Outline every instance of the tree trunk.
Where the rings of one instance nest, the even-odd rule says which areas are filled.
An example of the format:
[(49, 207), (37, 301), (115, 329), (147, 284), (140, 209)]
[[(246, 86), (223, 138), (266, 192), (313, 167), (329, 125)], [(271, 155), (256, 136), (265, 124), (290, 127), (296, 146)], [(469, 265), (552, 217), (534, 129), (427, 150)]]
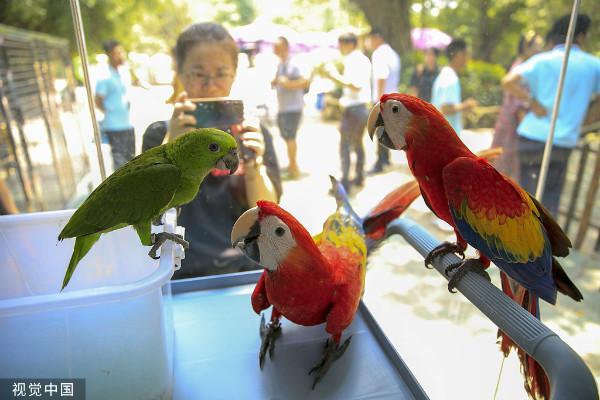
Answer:
[(411, 0), (380, 0), (376, 2), (369, 0), (352, 0), (363, 12), (372, 27), (380, 30), (387, 43), (398, 52), (401, 56), (412, 50), (412, 44), (410, 36), (411, 25), (410, 24), (410, 12)]

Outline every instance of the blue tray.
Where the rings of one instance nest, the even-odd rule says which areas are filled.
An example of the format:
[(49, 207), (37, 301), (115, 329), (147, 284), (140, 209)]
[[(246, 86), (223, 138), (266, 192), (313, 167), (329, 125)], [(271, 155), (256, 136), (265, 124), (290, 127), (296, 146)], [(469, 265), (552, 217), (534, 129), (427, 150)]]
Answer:
[[(273, 361), (267, 358), (263, 372), (259, 369), (258, 354), (260, 343), (259, 330), (260, 318), (251, 308), (250, 296), (261, 271), (204, 278), (197, 278), (172, 282), (175, 339), (174, 360), (174, 399), (345, 399), (427, 399), (426, 394), (383, 333), (366, 306), (362, 302), (353, 323), (344, 334), (343, 340), (349, 335), (353, 336), (352, 342), (344, 356), (335, 363), (321, 382), (311, 391), (312, 379), (307, 373), (320, 358), (327, 336), (324, 326), (302, 327), (283, 319), (282, 325), (283, 333), (277, 341)], [(267, 321), (271, 310), (267, 310)]]

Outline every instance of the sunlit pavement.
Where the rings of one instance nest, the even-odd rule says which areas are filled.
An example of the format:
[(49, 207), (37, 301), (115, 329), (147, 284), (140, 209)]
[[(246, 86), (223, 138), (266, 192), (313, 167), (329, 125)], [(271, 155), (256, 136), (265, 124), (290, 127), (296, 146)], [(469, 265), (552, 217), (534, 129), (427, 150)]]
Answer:
[[(432, 399), (493, 399), (502, 360), (496, 341), (496, 327), (460, 294), (448, 294), (445, 279), (436, 272), (424, 268), (421, 256), (399, 237), (392, 237), (371, 256), (364, 299), (392, 342), (419, 382)], [(301, 221), (311, 233), (318, 233), (326, 217), (334, 208), (334, 200), (327, 194), (330, 186), (328, 174), (340, 177), (340, 164), (338, 152), (339, 136), (336, 123), (322, 122), (318, 114), (308, 105), (298, 137), (298, 155), (300, 167), (305, 174), (300, 180), (284, 181), (284, 193), (281, 204)], [(582, 356), (600, 382), (600, 259), (574, 254), (562, 263), (584, 294), (584, 303), (576, 303), (560, 295), (557, 307), (542, 304), (542, 317), (545, 323)], [(386, 173), (367, 178), (363, 189), (352, 193), (352, 203), (359, 214), (364, 214), (388, 192), (410, 178), (404, 153), (392, 152), (392, 166)], [(171, 108), (163, 102), (170, 94), (169, 87), (155, 87), (149, 92), (136, 88), (132, 109), (137, 139), (137, 148), (141, 147), (141, 136), (148, 123), (170, 117)], [(496, 399), (526, 399), (517, 359), (511, 356), (505, 363)], [(447, 232), (440, 229), (422, 200), (417, 200), (406, 213), (441, 240), (452, 238)], [(474, 151), (488, 147), (491, 141), (490, 131), (465, 132), (463, 138)], [(276, 127), (270, 127), (281, 166), (287, 166), (286, 149)], [(365, 133), (366, 167), (370, 168), (376, 160), (376, 149)], [(496, 268), (490, 270), (494, 282), (499, 282)]]

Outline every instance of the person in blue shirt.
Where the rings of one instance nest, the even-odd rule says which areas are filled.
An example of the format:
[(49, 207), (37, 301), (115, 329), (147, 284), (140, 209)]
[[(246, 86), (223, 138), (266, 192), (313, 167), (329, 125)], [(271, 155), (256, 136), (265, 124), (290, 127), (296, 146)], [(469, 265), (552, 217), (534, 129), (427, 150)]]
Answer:
[[(548, 36), (555, 44), (551, 50), (537, 54), (518, 66), (503, 78), (502, 83), (505, 90), (519, 99), (529, 104), (529, 111), (516, 129), (519, 136), (518, 150), (520, 161), (520, 183), (530, 194), (535, 192), (546, 140), (549, 134), (551, 119), (551, 113), (557, 91), (560, 71), (565, 53), (565, 44), (570, 15), (566, 15), (555, 22)], [(560, 105), (555, 128), (553, 147), (542, 203), (556, 216), (558, 212), (560, 197), (565, 179), (568, 160), (572, 150), (576, 145), (580, 134), (581, 126), (592, 97), (600, 93), (600, 59), (585, 52), (581, 48), (585, 41), (591, 22), (587, 15), (580, 14), (577, 18), (574, 34), (574, 40), (569, 58)], [(529, 87), (529, 93), (524, 89), (523, 82)]]
[(95, 96), (95, 104), (104, 114), (104, 119), (99, 123), (103, 136), (107, 137), (110, 144), (113, 161), (113, 166), (115, 170), (134, 157), (135, 143), (134, 130), (130, 120), (130, 104), (128, 96), (128, 89), (131, 83), (131, 77), (128, 70), (124, 68), (125, 58), (125, 50), (117, 40), (111, 40), (104, 43), (104, 48), (109, 60), (109, 68), (106, 76), (99, 80), (96, 85)]
[(446, 54), (448, 59), (449, 65), (442, 68), (439, 74), (435, 79), (433, 85), (431, 98), (431, 102), (446, 118), (459, 136), (463, 128), (462, 118), (462, 112), (470, 110), (478, 105), (477, 100), (470, 98), (462, 102), (461, 87), (458, 74), (465, 69), (469, 58), (466, 41), (460, 39), (455, 39), (446, 47)]

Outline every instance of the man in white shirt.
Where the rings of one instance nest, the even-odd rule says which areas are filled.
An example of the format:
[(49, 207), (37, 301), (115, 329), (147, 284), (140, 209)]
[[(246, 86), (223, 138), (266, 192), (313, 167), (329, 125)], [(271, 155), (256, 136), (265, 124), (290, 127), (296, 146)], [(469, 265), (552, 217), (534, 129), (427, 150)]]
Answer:
[[(384, 39), (381, 33), (378, 29), (374, 29), (367, 35), (366, 45), (367, 49), (372, 51), (372, 100), (374, 105), (384, 93), (390, 93), (397, 92), (399, 84), (401, 71), (401, 62), (400, 57)], [(370, 173), (381, 173), (385, 167), (390, 164), (390, 150), (384, 146), (378, 145), (378, 158)]]
[(466, 42), (461, 39), (455, 39), (446, 47), (446, 52), (449, 64), (442, 69), (433, 84), (432, 93), (432, 99), (431, 103), (442, 112), (457, 134), (460, 135), (462, 128), (462, 111), (468, 111), (477, 106), (477, 100), (470, 98), (462, 102), (461, 93), (461, 87), (458, 74), (463, 71), (466, 67), (468, 59), (468, 54)]
[[(341, 74), (334, 68), (328, 68), (325, 73), (332, 80), (344, 88), (340, 102), (343, 112), (340, 127), (340, 154), (342, 166), (342, 183), (346, 189), (350, 191), (351, 185), (362, 187), (364, 183), (364, 159), (363, 136), (368, 116), (368, 105), (371, 100), (370, 78), (371, 74), (371, 64), (368, 58), (357, 49), (357, 36), (351, 33), (340, 35), (338, 40), (339, 50), (343, 57), (343, 73)], [(351, 182), (349, 177), (350, 163), (350, 152), (352, 148), (356, 155), (355, 177)]]

